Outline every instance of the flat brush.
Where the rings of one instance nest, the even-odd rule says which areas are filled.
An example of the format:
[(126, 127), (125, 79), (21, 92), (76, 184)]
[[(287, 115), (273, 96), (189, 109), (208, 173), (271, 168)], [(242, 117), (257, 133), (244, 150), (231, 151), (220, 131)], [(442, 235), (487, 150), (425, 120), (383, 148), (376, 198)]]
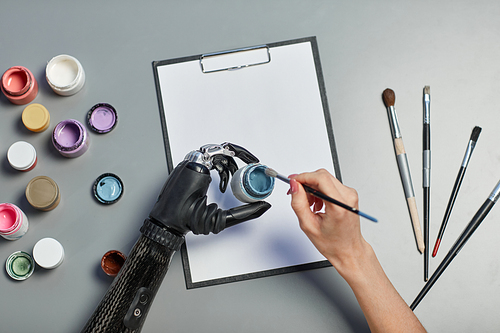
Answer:
[[(305, 191), (316, 197), (317, 197), (323, 200), (339, 206), (358, 215), (370, 220), (374, 222), (378, 222), (378, 220), (373, 217), (343, 203), (324, 194), (323, 193), (308, 186), (303, 184), (301, 184)], [(290, 179), (278, 173), (272, 168), (266, 168), (265, 173), (267, 176), (276, 178), (290, 185)]]
[(423, 93), (423, 159), (422, 157), (423, 165), (423, 209), (424, 231), (424, 243), (425, 247), (424, 254), (424, 281), (428, 281), (429, 261), (429, 239), (430, 217), (430, 185), (431, 163), (430, 124), (430, 87), (425, 85)]
[(436, 256), (443, 236), (455, 202), (470, 159), (474, 150), (477, 141), (481, 132), (481, 127), (475, 126), (471, 134), (463, 160), (456, 179), (454, 186), (452, 190), (446, 210), (443, 219), (436, 241), (432, 255), (434, 257)]
[(413, 302), (410, 306), (411, 310), (415, 309), (451, 262), (460, 251), (493, 207), (500, 196), (500, 181), (499, 181), (490, 195), (476, 213), (443, 260), (442, 261), (429, 280), (424, 286)]
[(389, 89), (385, 89), (382, 95), (384, 103), (387, 109), (393, 137), (396, 156), (400, 175), (408, 207), (418, 251), (422, 254), (425, 248), (415, 198), (408, 160), (403, 143), (401, 133), (398, 122), (396, 111), (394, 106), (395, 102), (395, 94), (393, 90)]

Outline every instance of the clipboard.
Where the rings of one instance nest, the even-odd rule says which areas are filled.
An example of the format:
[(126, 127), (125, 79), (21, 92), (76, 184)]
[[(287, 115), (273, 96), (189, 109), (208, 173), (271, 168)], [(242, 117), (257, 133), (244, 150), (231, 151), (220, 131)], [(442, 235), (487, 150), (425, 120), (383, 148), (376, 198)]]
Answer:
[[(262, 163), (285, 175), (324, 168), (341, 180), (340, 168), (336, 150), (332, 121), (328, 105), (316, 37), (308, 37), (225, 51), (152, 62), (163, 134), (168, 171), (171, 172), (187, 153), (206, 144), (229, 142), (245, 147), (260, 159)], [(216, 235), (200, 236), (188, 234), (181, 250), (186, 286), (189, 289), (329, 266), (329, 262), (318, 252), (300, 229), (297, 219), (290, 206), (290, 197), (286, 195), (289, 186), (277, 180), (273, 193), (266, 199), (273, 207), (261, 217), (229, 228)], [(218, 189), (219, 175), (212, 170), (212, 182), (207, 194), (209, 203), (216, 202), (222, 210), (242, 205), (232, 194), (230, 187), (223, 195)], [(245, 164), (238, 160), (238, 167)]]

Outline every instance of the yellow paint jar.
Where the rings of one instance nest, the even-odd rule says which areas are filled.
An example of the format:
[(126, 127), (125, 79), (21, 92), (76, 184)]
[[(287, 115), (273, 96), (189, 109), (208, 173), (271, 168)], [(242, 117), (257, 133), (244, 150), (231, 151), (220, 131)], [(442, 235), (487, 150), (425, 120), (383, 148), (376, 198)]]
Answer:
[(46, 108), (42, 104), (34, 103), (27, 106), (24, 110), (22, 114), (22, 121), (28, 130), (35, 132), (41, 132), (45, 130), (49, 127), (50, 121), (50, 115)]

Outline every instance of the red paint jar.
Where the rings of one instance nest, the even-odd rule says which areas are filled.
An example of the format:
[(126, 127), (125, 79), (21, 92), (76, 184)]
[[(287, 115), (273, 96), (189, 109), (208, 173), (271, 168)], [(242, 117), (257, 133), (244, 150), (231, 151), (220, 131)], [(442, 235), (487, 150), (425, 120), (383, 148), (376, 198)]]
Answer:
[(26, 68), (22, 66), (15, 66), (8, 69), (2, 76), (0, 88), (11, 103), (19, 105), (28, 104), (37, 96), (38, 90), (38, 85), (36, 80), (32, 73)]

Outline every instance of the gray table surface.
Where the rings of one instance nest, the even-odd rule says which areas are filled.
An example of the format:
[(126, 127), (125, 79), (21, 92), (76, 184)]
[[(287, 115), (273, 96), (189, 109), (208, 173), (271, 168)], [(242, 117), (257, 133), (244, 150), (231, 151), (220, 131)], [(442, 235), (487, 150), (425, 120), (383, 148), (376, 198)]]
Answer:
[[(20, 121), (23, 107), (14, 105), (0, 95), (0, 202), (14, 202), (27, 213), (31, 225), (27, 235), (14, 242), (0, 239), (0, 258), (18, 250), (31, 251), (35, 242), (44, 237), (54, 237), (62, 243), (67, 253), (63, 265), (49, 272), (38, 267), (32, 277), (22, 283), (11, 280), (6, 273), (0, 275), (0, 332), (79, 332), (112, 281), (99, 268), (100, 257), (111, 248), (128, 253), (139, 235), (139, 227), (151, 208), (167, 174), (166, 161), (151, 62), (155, 61), (309, 36), (317, 36), (344, 183), (359, 190), (361, 209), (380, 219), (378, 224), (362, 221), (363, 234), (374, 248), (389, 278), (407, 303), (411, 303), (423, 285), (423, 258), (416, 250), (395, 159), (385, 107), (380, 95), (389, 86), (396, 92), (396, 107), (412, 172), (419, 211), (422, 217), (421, 165), (422, 89), (426, 84), (431, 86), (432, 170), (431, 241), (433, 245), (472, 128), (477, 125), (483, 128), (438, 256), (430, 262), (431, 273), (500, 178), (499, 124), (500, 60), (500, 1), (270, 1), (3, 1), (0, 7), (0, 72), (19, 64), (31, 69), (40, 85), (35, 102), (45, 105), (51, 114), (50, 129), (42, 133), (29, 133)], [(332, 267), (186, 291), (180, 256), (176, 254), (144, 326), (143, 332), (368, 332), (367, 324), (351, 290)], [(415, 311), (427, 330), (437, 332), (494, 332), (500, 327), (499, 292), (500, 211), (496, 207)], [(119, 113), (118, 127), (107, 135), (92, 134), (89, 152), (74, 160), (61, 157), (50, 144), (50, 133), (57, 122), (70, 117), (84, 122), (87, 109), (99, 102), (111, 103)], [(71, 97), (56, 96), (45, 81), (45, 65), (55, 54), (71, 54), (81, 61), (88, 77), (83, 90)], [(23, 194), (28, 181), (39, 174), (51, 177), (59, 184), (63, 198), (54, 211), (40, 212), (30, 208)], [(116, 172), (125, 182), (125, 195), (113, 206), (101, 206), (90, 196), (93, 179), (105, 172)], [(28, 173), (15, 172), (5, 159), (8, 146), (19, 139), (31, 142), (37, 150), (40, 164)]]

